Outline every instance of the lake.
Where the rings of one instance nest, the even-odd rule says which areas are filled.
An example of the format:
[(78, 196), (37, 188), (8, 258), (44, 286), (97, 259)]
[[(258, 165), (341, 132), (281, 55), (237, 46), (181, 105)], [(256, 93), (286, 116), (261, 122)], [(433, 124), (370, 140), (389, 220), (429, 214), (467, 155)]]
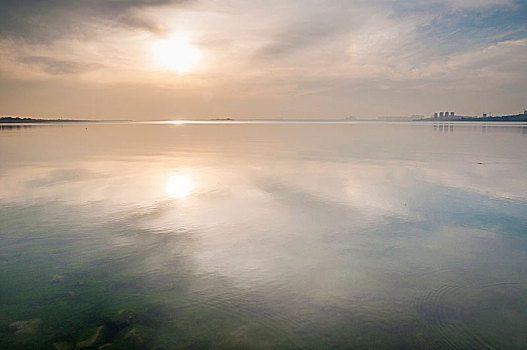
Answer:
[(325, 122), (231, 122), (187, 123), (99, 123), (52, 125), (2, 125), (0, 131), (0, 348), (5, 349), (153, 349), (396, 349), (522, 349), (527, 342), (527, 124)]

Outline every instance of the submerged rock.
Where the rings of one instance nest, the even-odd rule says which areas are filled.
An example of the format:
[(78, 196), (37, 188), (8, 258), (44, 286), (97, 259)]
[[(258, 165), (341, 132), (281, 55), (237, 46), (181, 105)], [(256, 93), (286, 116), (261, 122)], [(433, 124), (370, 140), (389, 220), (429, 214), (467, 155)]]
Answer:
[(97, 348), (97, 350), (133, 350), (134, 348), (122, 344), (118, 341), (114, 343), (107, 343), (102, 345)]
[(136, 317), (135, 312), (125, 309), (121, 310), (116, 314), (108, 321), (105, 324), (108, 330), (110, 337), (112, 337), (119, 333), (123, 330), (131, 326), (132, 322)]
[(128, 345), (130, 349), (139, 350), (143, 350), (147, 348), (147, 343), (145, 338), (145, 334), (139, 329), (135, 327), (134, 327), (128, 331), (124, 336), (124, 340), (127, 345)]
[(69, 342), (57, 342), (52, 344), (56, 350), (73, 350), (74, 348), (74, 344)]
[(134, 312), (130, 310), (124, 309), (122, 310), (121, 310), (112, 318), (111, 323), (114, 327), (118, 328), (119, 330), (128, 327), (132, 322), (136, 316)]
[(22, 321), (17, 321), (10, 324), (10, 329), (15, 331), (15, 334), (24, 335), (30, 335), (38, 333), (40, 329), (42, 322), (40, 319), (30, 319), (32, 320)]
[(76, 349), (85, 349), (94, 347), (100, 345), (104, 343), (106, 339), (106, 330), (104, 326), (100, 326), (96, 329), (95, 333), (92, 336), (85, 340), (78, 342), (76, 346)]

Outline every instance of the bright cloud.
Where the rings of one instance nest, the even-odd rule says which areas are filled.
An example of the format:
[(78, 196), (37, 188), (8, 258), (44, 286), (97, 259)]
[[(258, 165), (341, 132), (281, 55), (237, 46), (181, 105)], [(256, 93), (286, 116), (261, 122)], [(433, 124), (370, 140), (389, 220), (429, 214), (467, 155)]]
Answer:
[[(116, 101), (132, 101), (109, 107), (102, 103), (95, 112), (102, 117), (122, 117), (147, 118), (143, 112), (149, 109), (161, 118), (177, 115), (199, 118), (226, 115), (241, 117), (342, 117), (352, 114), (364, 117), (387, 113), (404, 113), (429, 114), (440, 103), (448, 102), (457, 111), (474, 114), (474, 102), (451, 102), (471, 89), (483, 90), (497, 101), (506, 99), (507, 103), (495, 103), (493, 108), (508, 113), (522, 110), (525, 97), (517, 92), (526, 90), (526, 52), (527, 26), (524, 15), (527, 5), (521, 1), (499, 0), (360, 1), (349, 3), (318, 1), (256, 1), (249, 3), (233, 0), (223, 2), (209, 1), (136, 0), (115, 2), (81, 1), (66, 6), (65, 1), (55, 0), (44, 6), (39, 1), (23, 5), (12, 2), (0, 2), (0, 72), (3, 114), (57, 113), (57, 109), (45, 107), (64, 89), (74, 96), (59, 114), (83, 117), (87, 116), (78, 100), (93, 97), (101, 88)], [(187, 45), (200, 54), (199, 65), (187, 70), (186, 74), (177, 74), (176, 70), (159, 70), (153, 43), (163, 42), (184, 33), (190, 35), (193, 41)], [(14, 85), (29, 100), (45, 88), (45, 103), (32, 106), (12, 98)], [(173, 67), (182, 56), (172, 51), (164, 65)], [(421, 96), (430, 103), (415, 101), (417, 87)]]

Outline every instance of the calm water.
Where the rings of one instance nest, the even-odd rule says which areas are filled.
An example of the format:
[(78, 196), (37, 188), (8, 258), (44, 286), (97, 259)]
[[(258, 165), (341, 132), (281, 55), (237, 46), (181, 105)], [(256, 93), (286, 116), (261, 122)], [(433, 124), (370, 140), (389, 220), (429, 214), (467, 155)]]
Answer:
[(327, 123), (263, 123), (153, 124), (99, 124), (4, 127), (0, 128), (0, 349), (66, 349), (114, 344), (103, 349), (188, 349), (219, 348), (257, 349), (386, 348), (460, 349), (525, 348), (527, 336), (527, 125)]

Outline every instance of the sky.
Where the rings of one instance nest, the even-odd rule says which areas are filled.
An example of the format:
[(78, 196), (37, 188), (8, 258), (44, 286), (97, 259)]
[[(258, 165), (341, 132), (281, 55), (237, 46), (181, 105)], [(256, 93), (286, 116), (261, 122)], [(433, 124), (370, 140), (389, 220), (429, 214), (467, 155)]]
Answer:
[(0, 0), (0, 114), (50, 118), (115, 119), (150, 120), (230, 118), (338, 119), (353, 116), (364, 119), (388, 116), (430, 115), (440, 111), (455, 111), (457, 115), (516, 114), (527, 108), (527, 0), (289, 0), (23, 0)]

